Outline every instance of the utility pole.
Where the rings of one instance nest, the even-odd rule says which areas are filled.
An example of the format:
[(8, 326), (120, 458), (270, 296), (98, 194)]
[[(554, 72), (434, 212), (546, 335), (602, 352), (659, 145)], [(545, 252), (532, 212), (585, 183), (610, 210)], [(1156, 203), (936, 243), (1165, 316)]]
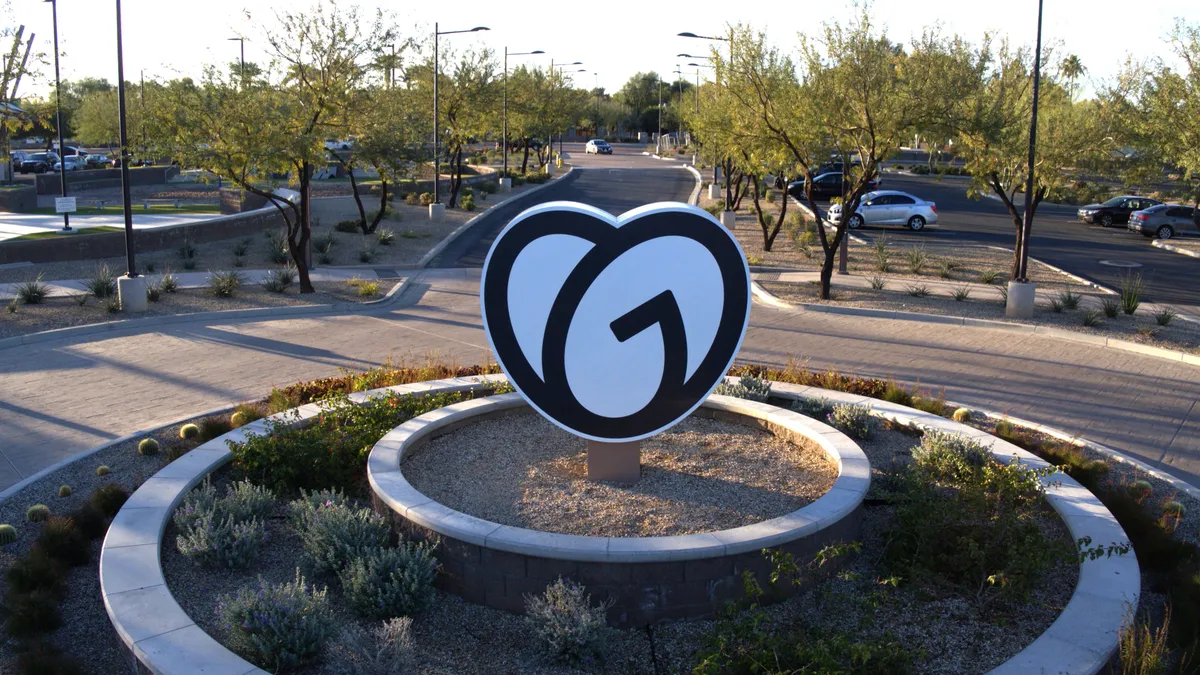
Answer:
[[(60, 171), (59, 171), (61, 194), (65, 199), (68, 195), (66, 173), (64, 132), (63, 127), (59, 55), (57, 23), (57, 0), (48, 0), (52, 5), (54, 43), (56, 115), (56, 122), (58, 141), (58, 150)], [(68, 232), (72, 230), (69, 218), (69, 213), (63, 212), (63, 231)]]

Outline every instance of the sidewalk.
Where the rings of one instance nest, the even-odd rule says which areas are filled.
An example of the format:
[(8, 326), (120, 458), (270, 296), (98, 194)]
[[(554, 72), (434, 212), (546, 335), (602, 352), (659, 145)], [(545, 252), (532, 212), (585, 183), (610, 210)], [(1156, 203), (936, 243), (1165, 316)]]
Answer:
[[(315, 282), (339, 282), (358, 277), (365, 280), (375, 280), (379, 278), (373, 268), (344, 268), (323, 267), (310, 270), (310, 279)], [(65, 297), (86, 293), (85, 279), (44, 282), (49, 290), (48, 297)], [(172, 271), (172, 275), (177, 279), (179, 288), (186, 289), (207, 287), (210, 271), (196, 272), (180, 272)], [(259, 284), (270, 270), (244, 270), (234, 268), (242, 275), (244, 284)], [(0, 284), (0, 301), (11, 300), (15, 295), (15, 290), (21, 282)], [(153, 281), (161, 277), (161, 273), (145, 273), (146, 277)], [(114, 275), (119, 275), (121, 270), (114, 270)]]
[[(478, 270), (437, 270), (420, 273), (397, 303), (378, 311), (351, 315), (317, 315), (276, 320), (259, 319), (167, 325), (149, 332), (128, 335), (112, 334), (0, 350), (0, 488), (107, 440), (194, 413), (266, 395), (273, 386), (376, 366), (389, 357), (421, 362), (430, 352), (465, 364), (490, 360), (479, 313)], [(835, 368), (845, 373), (894, 379), (944, 391), (946, 398), (1060, 428), (1117, 449), (1193, 482), (1200, 474), (1200, 369), (1161, 359), (1028, 334), (960, 326), (931, 326), (927, 323), (778, 309), (755, 303), (739, 359), (782, 366), (794, 355), (813, 369)]]

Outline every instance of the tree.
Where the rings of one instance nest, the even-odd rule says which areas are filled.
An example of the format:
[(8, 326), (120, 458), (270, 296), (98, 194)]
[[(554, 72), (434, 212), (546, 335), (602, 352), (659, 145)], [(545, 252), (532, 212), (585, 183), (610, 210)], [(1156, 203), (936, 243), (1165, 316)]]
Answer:
[[(1019, 192), (1024, 192), (1028, 178), (1029, 129), (1032, 106), (1032, 50), (1011, 48), (1005, 41), (996, 46), (986, 39), (970, 58), (981, 77), (960, 88), (958, 119), (960, 130), (959, 154), (973, 178), (967, 194), (977, 199), (988, 192), (999, 198), (1010, 214), (1015, 230), (1014, 256), (1012, 278), (1019, 278), (1021, 249), (1026, 245), (1023, 228), (1024, 210), (1017, 205)], [(1088, 114), (1087, 107), (1073, 103), (1067, 89), (1046, 77), (1040, 91), (1037, 142), (1033, 190), (1030, 205), (1031, 218), (1048, 193), (1063, 186), (1069, 179), (1069, 169), (1091, 161), (1111, 148), (1096, 117)]]
[[(265, 40), (273, 60), (267, 77), (248, 84), (216, 67), (207, 67), (202, 84), (180, 81), (170, 83), (153, 109), (156, 128), (165, 130), (159, 141), (161, 148), (184, 165), (200, 167), (266, 199), (278, 211), (286, 227), (288, 250), (299, 272), (301, 293), (314, 293), (307, 264), (311, 233), (309, 200), (313, 169), (325, 161), (324, 139), (338, 128), (334, 125), (349, 93), (362, 83), (367, 64), (395, 35), (378, 11), (366, 26), (357, 10), (342, 11), (332, 1), (301, 13), (280, 13)], [(299, 193), (294, 197), (274, 190), (271, 176), (286, 176)]]
[[(32, 75), (30, 59), (34, 35), (25, 38), (25, 26), (0, 29), (0, 41), (7, 41), (2, 71), (0, 75), (0, 153), (3, 153), (4, 178), (11, 179), (9, 172), (11, 168), (9, 140), (13, 133), (28, 129), (32, 126), (34, 118), (12, 102), (20, 100), (19, 93), (21, 81), (27, 75)], [(40, 61), (42, 55), (34, 54), (34, 61)]]
[(111, 147), (119, 145), (119, 122), (117, 92), (111, 89), (104, 91), (95, 91), (86, 95), (82, 100), (75, 117), (75, 139), (87, 146), (106, 146)]
[[(645, 73), (639, 72), (629, 78), (626, 83), (613, 97), (617, 102), (626, 105), (629, 110), (635, 112), (632, 120), (636, 125), (638, 130), (647, 132), (657, 130), (657, 107), (659, 99), (657, 89), (660, 78), (656, 72), (651, 71)], [(648, 120), (644, 114), (650, 108), (654, 109), (653, 120)]]
[(1075, 98), (1077, 79), (1085, 73), (1086, 69), (1077, 55), (1071, 54), (1064, 58), (1060, 65), (1060, 73), (1064, 79), (1068, 81), (1068, 91), (1071, 98)]

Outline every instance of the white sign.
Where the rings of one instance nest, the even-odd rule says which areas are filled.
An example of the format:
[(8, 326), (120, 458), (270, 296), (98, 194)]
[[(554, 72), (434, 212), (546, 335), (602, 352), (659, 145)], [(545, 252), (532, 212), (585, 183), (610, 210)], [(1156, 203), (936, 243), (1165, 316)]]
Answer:
[(481, 282), (481, 309), (488, 341), (508, 379), (536, 410), (560, 427), (587, 439), (604, 442), (625, 442), (647, 438), (670, 427), (694, 411), (724, 377), (740, 348), (750, 312), (750, 272), (744, 255), (734, 236), (708, 213), (696, 207), (674, 202), (651, 204), (615, 217), (594, 207), (572, 202), (550, 202), (523, 211), (498, 235), (485, 261)]
[(76, 212), (76, 197), (57, 197), (55, 199), (56, 213), (72, 213)]

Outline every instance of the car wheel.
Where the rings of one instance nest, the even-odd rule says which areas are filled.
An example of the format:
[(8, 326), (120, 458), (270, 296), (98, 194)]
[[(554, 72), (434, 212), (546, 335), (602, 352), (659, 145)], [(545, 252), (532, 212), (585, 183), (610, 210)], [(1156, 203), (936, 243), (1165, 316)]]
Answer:
[(1169, 239), (1173, 236), (1173, 230), (1170, 226), (1164, 225), (1159, 227), (1156, 233), (1157, 237), (1164, 240)]
[(919, 231), (923, 229), (927, 221), (923, 217), (919, 216), (914, 216), (909, 219), (907, 224), (910, 230), (915, 231)]
[(1100, 219), (1100, 223), (1102, 227), (1111, 227), (1113, 224), (1113, 218), (1111, 214), (1104, 214)]
[(863, 225), (863, 220), (860, 214), (854, 214), (848, 219), (847, 223), (850, 229), (857, 229)]

